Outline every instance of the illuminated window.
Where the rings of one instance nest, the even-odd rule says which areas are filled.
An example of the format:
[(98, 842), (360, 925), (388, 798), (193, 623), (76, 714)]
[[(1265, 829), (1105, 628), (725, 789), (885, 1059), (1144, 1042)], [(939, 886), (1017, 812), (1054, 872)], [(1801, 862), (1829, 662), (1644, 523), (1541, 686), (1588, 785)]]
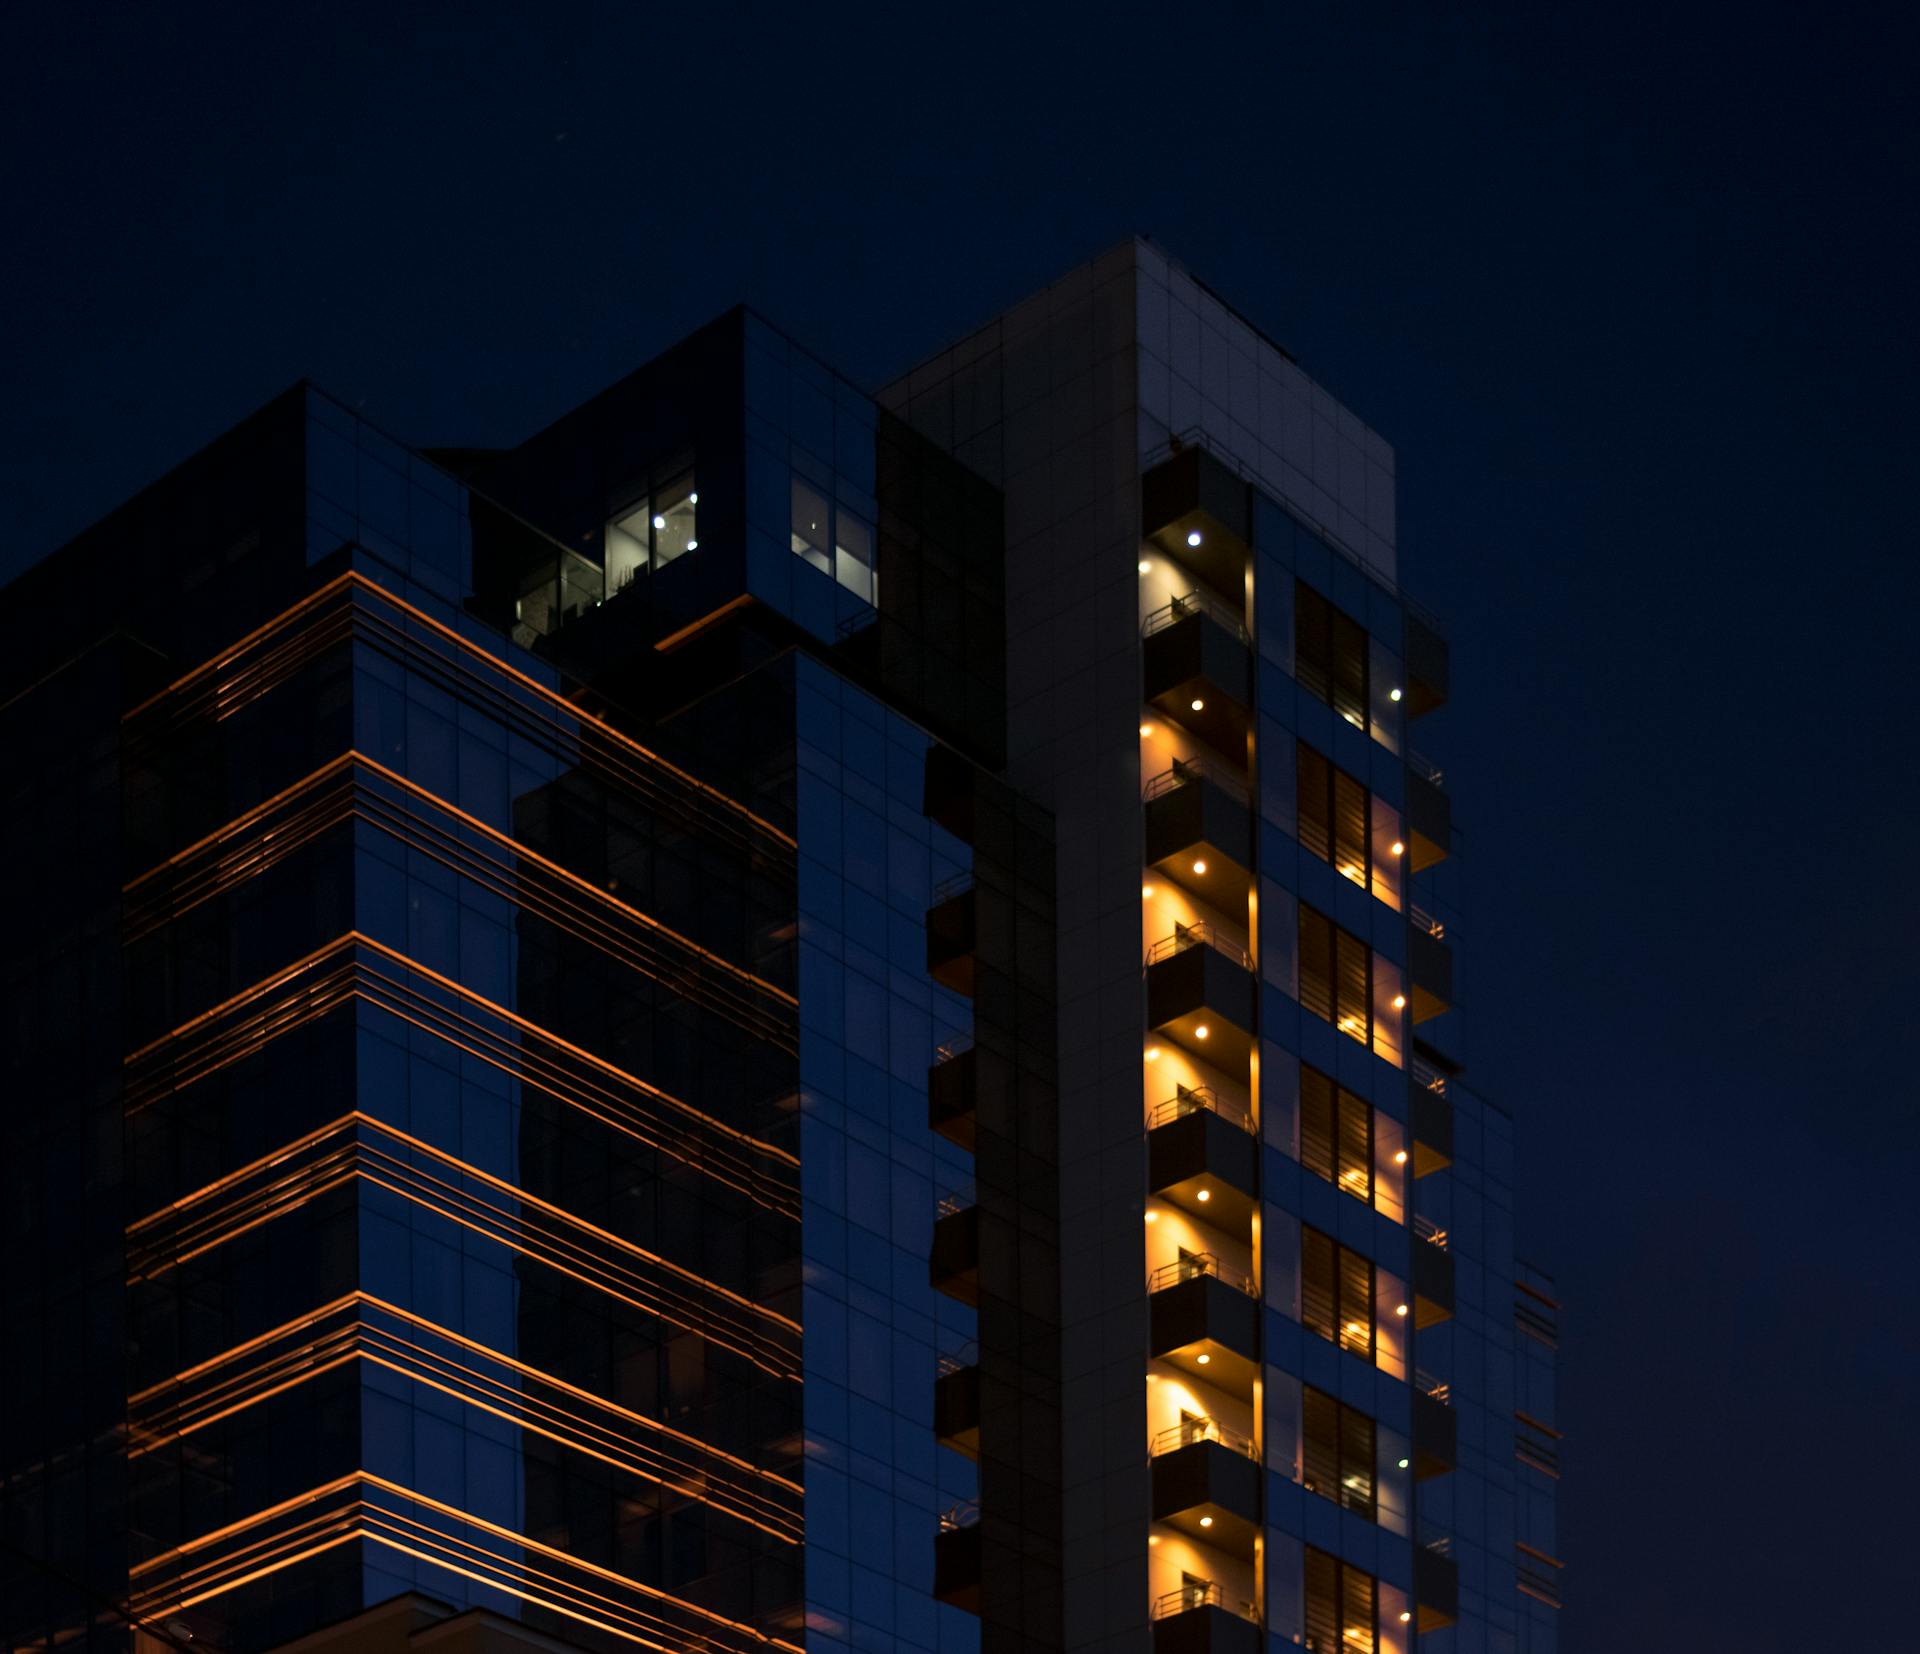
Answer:
[(1405, 842), (1400, 814), (1306, 742), (1296, 742), (1297, 836), (1302, 848), (1390, 905), (1399, 908)]
[(1374, 1577), (1314, 1547), (1305, 1548), (1304, 1585), (1304, 1647), (1312, 1654), (1374, 1654), (1378, 1646), (1378, 1591)]
[(659, 568), (698, 548), (697, 491), (692, 471), (673, 478), (639, 500), (607, 525), (605, 535), (606, 567), (604, 596), (616, 596), (649, 568)]
[(796, 475), (791, 483), (791, 550), (821, 572), (831, 576), (834, 571), (831, 550), (830, 505), (823, 495)]
[(1364, 629), (1304, 583), (1297, 582), (1295, 612), (1295, 671), (1301, 687), (1332, 706), (1335, 712), (1361, 731), (1368, 730), (1368, 642)]
[(1326, 916), (1302, 903), (1298, 909), (1299, 971), (1299, 999), (1303, 1008), (1364, 1045), (1370, 1041), (1372, 1022), (1372, 953), (1364, 941), (1332, 923)]
[(1371, 1201), (1374, 1193), (1374, 1139), (1373, 1111), (1370, 1105), (1313, 1067), (1301, 1065), (1300, 1160), (1306, 1169), (1362, 1201)]
[(1374, 1355), (1375, 1305), (1374, 1267), (1371, 1261), (1310, 1226), (1301, 1226), (1301, 1321), (1308, 1329), (1347, 1351), (1371, 1360)]
[(1332, 1396), (1309, 1386), (1304, 1389), (1302, 1477), (1304, 1487), (1372, 1521), (1376, 1519), (1375, 1475), (1376, 1457), (1376, 1430), (1374, 1420)]

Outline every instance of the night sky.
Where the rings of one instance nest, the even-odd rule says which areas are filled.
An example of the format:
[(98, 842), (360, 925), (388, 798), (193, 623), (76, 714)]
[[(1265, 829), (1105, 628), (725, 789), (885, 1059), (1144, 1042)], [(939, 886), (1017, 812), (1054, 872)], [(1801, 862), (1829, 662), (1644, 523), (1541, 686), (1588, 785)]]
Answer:
[(1914, 1647), (1915, 1099), (1908, 983), (1916, 930), (1913, 754), (1915, 421), (1913, 40), (1840, 8), (1497, 6), (1438, 22), (1426, 6), (784, 8), (774, 20), (718, 6), (15, 5), (0, 50), (3, 399), (0, 577), (24, 567), (303, 374), (411, 442), (511, 442), (742, 298), (856, 377), (875, 384), (1116, 239), (1147, 231), (1398, 446), (1404, 578), (1452, 623), (1455, 701), (1417, 739), (1444, 767), (1475, 858), (1462, 963), (1474, 1081), (1520, 1118), (1524, 1245), (1563, 1289), (1565, 1653)]

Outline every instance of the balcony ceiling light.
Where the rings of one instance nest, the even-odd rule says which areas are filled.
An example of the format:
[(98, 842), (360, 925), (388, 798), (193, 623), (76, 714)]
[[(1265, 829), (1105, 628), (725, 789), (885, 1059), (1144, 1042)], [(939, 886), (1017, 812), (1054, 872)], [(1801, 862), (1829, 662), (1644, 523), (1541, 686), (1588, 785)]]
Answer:
[(1208, 1039), (1210, 1031), (1208, 1025), (1203, 1024), (1196, 1026), (1195, 1033), (1195, 1038), (1203, 1040)]
[(1395, 856), (1403, 855), (1405, 847), (1403, 842), (1399, 840), (1395, 840), (1390, 847), (1390, 853)]
[(1402, 1458), (1397, 1461), (1397, 1467), (1403, 1470), (1409, 1468), (1409, 1459)]
[(1392, 1005), (1395, 1010), (1404, 1009), (1407, 1003), (1405, 995), (1402, 994), (1393, 996)]
[(1204, 708), (1204, 700), (1200, 698), (1194, 698), (1191, 703), (1191, 709), (1196, 712), (1201, 712)]
[(1410, 1622), (1412, 1617), (1410, 1611), (1402, 1611), (1399, 1616), (1400, 1622), (1404, 1624)]
[(1395, 1314), (1398, 1316), (1404, 1317), (1408, 1312), (1408, 1304), (1402, 1303), (1396, 1306)]
[(1150, 1046), (1145, 1053), (1145, 1059), (1148, 1061), (1153, 1061), (1158, 1059), (1161, 1053), (1157, 1046)]
[(1142, 575), (1148, 574), (1151, 570), (1151, 562), (1143, 559), (1138, 564), (1138, 572)]
[(1204, 875), (1207, 870), (1207, 864), (1204, 859), (1196, 859), (1191, 866), (1195, 875)]
[(1196, 1355), (1196, 1364), (1203, 1366), (1209, 1364), (1211, 1359), (1210, 1354), (1203, 1352)]
[(1403, 697), (1403, 692), (1401, 688), (1395, 687), (1389, 691), (1389, 697), (1392, 702), (1398, 703), (1402, 701)]
[(1160, 1542), (1160, 1535), (1150, 1535), (1148, 1540), (1149, 1546), (1157, 1546)]
[(1142, 723), (1139, 727), (1139, 732), (1142, 738), (1151, 736), (1153, 732), (1153, 726), (1149, 723)]
[(1408, 1158), (1407, 1152), (1403, 1149), (1396, 1152), (1394, 1156), (1394, 1163), (1398, 1165), (1404, 1165)]
[(689, 539), (686, 543), (686, 550), (690, 552), (696, 550), (698, 546), (697, 540)]
[(1198, 547), (1202, 542), (1202, 533), (1196, 529), (1188, 532), (1187, 543), (1190, 547)]
[(697, 505), (698, 501), (698, 495), (697, 490), (689, 493), (688, 500), (689, 504)]
[(1210, 1200), (1211, 1196), (1211, 1191), (1205, 1188), (1201, 1188), (1197, 1193), (1196, 1197), (1198, 1201), (1203, 1202)]
[(1213, 1517), (1209, 1515), (1200, 1517), (1199, 1525), (1203, 1528), (1210, 1528), (1213, 1524)]
[(666, 518), (662, 515), (655, 515), (652, 519), (652, 525), (656, 530), (663, 529), (666, 525)]
[(1156, 1209), (1147, 1209), (1144, 1213), (1144, 1222), (1151, 1223), (1157, 1221), (1159, 1214)]
[(1141, 892), (1143, 899), (1150, 899), (1154, 892), (1152, 885), (1143, 885)]

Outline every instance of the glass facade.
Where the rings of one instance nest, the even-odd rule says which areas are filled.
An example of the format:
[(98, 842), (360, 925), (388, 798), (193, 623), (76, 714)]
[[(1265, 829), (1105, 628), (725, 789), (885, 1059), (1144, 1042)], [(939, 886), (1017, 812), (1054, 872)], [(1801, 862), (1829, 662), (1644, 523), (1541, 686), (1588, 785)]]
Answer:
[[(511, 451), (414, 453), (309, 389), (292, 391), (9, 589), (0, 606), (0, 732), (16, 755), (0, 825), (29, 880), (1, 952), (14, 1024), (4, 1195), (18, 1265), (0, 1277), (18, 1346), (0, 1411), (0, 1634), (9, 1646), (268, 1648), (402, 1597), (493, 1613), (561, 1642), (601, 1650), (1308, 1648), (1552, 1653), (1558, 1602), (1553, 1282), (1514, 1255), (1512, 1119), (1463, 1077), (1454, 984), (1459, 856), (1442, 772), (1408, 744), (1448, 688), (1445, 639), (1395, 585), (1390, 450), (1186, 276), (1130, 245), (873, 399), (744, 310), (729, 313)], [(98, 610), (50, 601), (85, 582)]]

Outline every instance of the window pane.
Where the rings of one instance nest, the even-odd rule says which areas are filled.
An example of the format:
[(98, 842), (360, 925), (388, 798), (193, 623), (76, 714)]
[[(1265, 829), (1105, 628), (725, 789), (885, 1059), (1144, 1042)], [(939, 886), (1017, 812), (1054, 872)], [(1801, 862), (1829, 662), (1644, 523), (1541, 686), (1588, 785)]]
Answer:
[(840, 584), (869, 603), (877, 603), (877, 575), (874, 565), (872, 528), (841, 505), (836, 512), (834, 529), (835, 545), (835, 574)]
[(1336, 948), (1334, 991), (1334, 1020), (1341, 1031), (1364, 1043), (1368, 1040), (1371, 1011), (1369, 978), (1371, 951), (1367, 944), (1344, 930), (1334, 930)]
[(1343, 1405), (1341, 1409), (1340, 1434), (1340, 1473), (1341, 1499), (1345, 1507), (1373, 1521), (1374, 1515), (1375, 1434), (1373, 1421), (1366, 1415)]
[(1331, 1555), (1308, 1547), (1305, 1557), (1305, 1580), (1304, 1645), (1310, 1654), (1340, 1654), (1340, 1635), (1339, 1564)]
[(1331, 649), (1330, 630), (1332, 611), (1324, 598), (1302, 583), (1296, 584), (1295, 674), (1302, 687), (1324, 701), (1331, 697)]
[(1338, 1154), (1338, 1186), (1345, 1192), (1363, 1200), (1370, 1200), (1372, 1193), (1372, 1162), (1371, 1145), (1372, 1109), (1365, 1101), (1342, 1089), (1339, 1093)]
[(661, 566), (697, 548), (697, 494), (693, 473), (686, 473), (661, 488), (655, 495), (651, 525), (654, 535), (654, 565)]
[(1330, 1182), (1335, 1180), (1334, 1083), (1329, 1077), (1303, 1065), (1301, 1071), (1300, 1160), (1305, 1169)]
[(1301, 1232), (1301, 1321), (1308, 1329), (1331, 1341), (1335, 1336), (1335, 1269), (1335, 1243), (1327, 1235), (1304, 1225)]
[(829, 507), (824, 497), (796, 476), (792, 481), (791, 550), (828, 576), (833, 573), (833, 562), (829, 549)]
[(1359, 729), (1367, 729), (1367, 638), (1361, 627), (1345, 615), (1333, 610), (1330, 614), (1332, 654), (1331, 666), (1332, 680), (1330, 699), (1336, 713)]
[(1298, 838), (1302, 849), (1324, 861), (1330, 858), (1331, 803), (1330, 794), (1331, 767), (1328, 761), (1305, 743), (1297, 743)]
[(1338, 1250), (1340, 1276), (1338, 1288), (1339, 1343), (1342, 1350), (1372, 1358), (1373, 1288), (1372, 1268), (1368, 1259), (1341, 1246)]
[(1349, 1654), (1375, 1654), (1375, 1584), (1372, 1576), (1350, 1565), (1341, 1568), (1342, 1597), (1341, 1612), (1342, 1648)]
[(1330, 1499), (1339, 1499), (1340, 1463), (1340, 1405), (1335, 1398), (1313, 1388), (1304, 1391), (1302, 1485), (1309, 1491)]
[(1367, 841), (1367, 789), (1350, 776), (1336, 769), (1333, 774), (1333, 864), (1342, 875), (1365, 888), (1367, 883), (1368, 846)]
[(607, 593), (611, 597), (626, 589), (638, 574), (647, 568), (650, 560), (652, 503), (650, 497), (643, 497), (629, 511), (607, 526), (605, 540), (607, 583)]
[(1302, 1008), (1326, 1021), (1333, 1020), (1333, 926), (1324, 916), (1302, 904), (1299, 910), (1299, 997)]

